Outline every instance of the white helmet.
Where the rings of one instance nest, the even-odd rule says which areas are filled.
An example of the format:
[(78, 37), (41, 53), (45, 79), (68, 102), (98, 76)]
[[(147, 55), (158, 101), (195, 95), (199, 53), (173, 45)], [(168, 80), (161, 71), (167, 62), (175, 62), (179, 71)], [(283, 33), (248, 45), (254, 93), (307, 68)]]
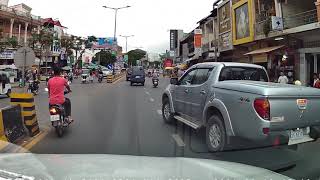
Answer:
[(294, 82), (295, 85), (300, 86), (302, 85), (301, 81), (297, 80)]

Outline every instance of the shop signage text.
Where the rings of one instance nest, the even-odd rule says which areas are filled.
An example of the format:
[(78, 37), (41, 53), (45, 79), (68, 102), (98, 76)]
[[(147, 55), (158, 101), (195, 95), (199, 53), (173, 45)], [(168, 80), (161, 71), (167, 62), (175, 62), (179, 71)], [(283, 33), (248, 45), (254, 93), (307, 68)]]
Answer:
[(0, 59), (14, 59), (14, 52), (12, 51), (3, 51), (5, 52), (1, 52), (0, 55)]

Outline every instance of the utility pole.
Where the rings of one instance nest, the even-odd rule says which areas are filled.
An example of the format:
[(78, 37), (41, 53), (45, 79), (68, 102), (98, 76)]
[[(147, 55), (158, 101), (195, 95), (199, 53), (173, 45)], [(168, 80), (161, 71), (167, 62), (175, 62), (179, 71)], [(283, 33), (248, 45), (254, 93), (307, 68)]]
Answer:
[(128, 46), (127, 42), (127, 39), (130, 37), (134, 37), (134, 35), (120, 35), (120, 36), (125, 38), (126, 42), (126, 52), (127, 54), (128, 50), (127, 44)]
[[(118, 10), (127, 8), (132, 7), (128, 5), (126, 6), (121, 7), (113, 8), (115, 7), (102, 6), (102, 7), (107, 9), (111, 9), (115, 11), (115, 16), (114, 31), (114, 42), (118, 41), (116, 40), (116, 36), (117, 26), (116, 28), (117, 24), (117, 16)], [(113, 74), (115, 74), (115, 63), (113, 63)]]

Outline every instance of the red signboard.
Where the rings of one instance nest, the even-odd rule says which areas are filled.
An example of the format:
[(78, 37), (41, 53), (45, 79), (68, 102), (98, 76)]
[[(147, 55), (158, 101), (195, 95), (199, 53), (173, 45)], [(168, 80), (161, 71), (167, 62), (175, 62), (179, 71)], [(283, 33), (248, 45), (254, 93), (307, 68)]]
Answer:
[(195, 34), (194, 37), (194, 47), (197, 48), (201, 48), (202, 42), (202, 35), (200, 34)]
[(172, 67), (173, 65), (173, 60), (171, 59), (166, 59), (163, 64), (164, 64), (164, 67)]

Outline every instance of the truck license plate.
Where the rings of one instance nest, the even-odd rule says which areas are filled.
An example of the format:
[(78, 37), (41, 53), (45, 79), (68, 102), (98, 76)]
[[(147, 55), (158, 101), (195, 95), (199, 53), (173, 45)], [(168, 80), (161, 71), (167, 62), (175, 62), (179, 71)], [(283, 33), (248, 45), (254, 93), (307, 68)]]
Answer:
[(140, 78), (140, 76), (136, 76), (135, 78)]
[(50, 118), (51, 121), (59, 121), (60, 120), (60, 116), (58, 115), (51, 115)]
[(299, 139), (303, 138), (304, 134), (303, 129), (298, 129), (300, 130), (291, 130), (290, 133), (290, 139), (296, 140), (294, 139)]

